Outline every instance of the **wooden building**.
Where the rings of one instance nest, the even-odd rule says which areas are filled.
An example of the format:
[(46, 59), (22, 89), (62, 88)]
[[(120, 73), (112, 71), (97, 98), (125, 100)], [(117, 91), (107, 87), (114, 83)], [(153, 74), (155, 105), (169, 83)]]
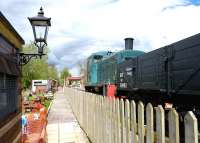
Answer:
[(21, 134), (21, 91), (20, 76), (21, 70), (19, 64), (19, 58), (17, 54), (24, 43), (24, 41), (21, 37), (16, 31), (10, 23), (4, 16), (0, 11), (0, 142), (3, 143), (20, 142)]

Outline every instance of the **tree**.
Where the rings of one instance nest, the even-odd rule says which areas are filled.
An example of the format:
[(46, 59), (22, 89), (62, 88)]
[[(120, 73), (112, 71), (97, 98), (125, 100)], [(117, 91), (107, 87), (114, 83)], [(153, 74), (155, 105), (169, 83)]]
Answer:
[(48, 64), (42, 59), (43, 60), (36, 59), (31, 61), (27, 64), (22, 67), (22, 80), (23, 86), (24, 88), (28, 88), (31, 84), (31, 81), (34, 79), (47, 79), (48, 77), (48, 75), (46, 74), (48, 71)]
[(60, 75), (61, 73), (60, 79), (61, 85), (64, 85), (64, 81), (67, 77), (71, 77), (71, 75), (68, 69), (68, 68), (65, 67), (61, 72)]
[(56, 65), (49, 65), (48, 68), (48, 79), (53, 79), (58, 80), (59, 79), (58, 74), (58, 72), (55, 66)]
[[(43, 79), (53, 79), (58, 80), (58, 72), (54, 65), (48, 65), (48, 60), (47, 56), (43, 56), (42, 59), (33, 59), (27, 64), (22, 67), (22, 84), (24, 88), (29, 88), (31, 84), (32, 80)], [(32, 42), (31, 44), (25, 45), (23, 48), (23, 52), (26, 53), (36, 53), (37, 49), (33, 44)], [(46, 49), (45, 52), (46, 54), (48, 51), (48, 49)]]

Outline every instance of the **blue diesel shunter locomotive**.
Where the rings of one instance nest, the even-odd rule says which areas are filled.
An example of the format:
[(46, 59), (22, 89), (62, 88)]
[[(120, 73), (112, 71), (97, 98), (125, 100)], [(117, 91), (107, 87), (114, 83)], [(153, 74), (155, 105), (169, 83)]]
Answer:
[(126, 38), (125, 41), (125, 50), (122, 50), (118, 52), (105, 52), (107, 51), (99, 52), (95, 53), (90, 56), (87, 61), (87, 83), (85, 86), (86, 91), (89, 91), (99, 93), (105, 93), (105, 89), (106, 90), (108, 85), (116, 85), (117, 81), (117, 77), (118, 73), (117, 74), (118, 69), (118, 65), (126, 60), (131, 59), (140, 55), (144, 54), (144, 52), (143, 51), (133, 50), (133, 38)]

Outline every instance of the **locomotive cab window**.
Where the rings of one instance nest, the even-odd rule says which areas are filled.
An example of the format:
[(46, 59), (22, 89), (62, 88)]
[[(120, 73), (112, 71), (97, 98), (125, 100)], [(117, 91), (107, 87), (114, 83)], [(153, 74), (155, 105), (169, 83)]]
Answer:
[(95, 60), (99, 60), (103, 58), (103, 56), (99, 55), (95, 55), (94, 58)]

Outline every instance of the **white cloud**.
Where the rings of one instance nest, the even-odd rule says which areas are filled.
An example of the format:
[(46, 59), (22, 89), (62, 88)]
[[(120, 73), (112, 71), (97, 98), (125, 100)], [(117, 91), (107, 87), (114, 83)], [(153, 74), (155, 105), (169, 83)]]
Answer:
[(77, 66), (73, 66), (75, 67), (70, 68), (69, 72), (74, 74), (72, 75), (74, 76), (79, 76), (79, 71)]
[[(58, 0), (60, 1), (51, 0), (39, 2), (32, 0), (27, 1), (25, 0), (10, 0), (6, 1), (2, 1), (0, 7), (5, 14), (17, 30), (28, 43), (32, 38), (31, 28), (26, 17), (36, 15), (41, 3), (44, 8), (45, 16), (52, 17), (52, 25), (49, 32), (48, 41), (48, 46), (50, 47), (51, 53), (49, 56), (49, 62), (56, 64), (56, 67), (60, 69), (66, 66), (70, 68), (73, 73), (77, 73), (76, 63), (80, 60), (89, 56), (91, 53), (104, 50), (109, 50), (116, 51), (124, 48), (124, 37), (134, 37), (135, 40), (134, 49), (143, 50), (147, 52), (158, 48), (194, 34), (199, 33), (199, 28), (200, 22), (199, 18), (200, 14), (200, 6), (191, 4), (188, 0), (154, 0), (150, 1), (144, 0), (75, 0)], [(14, 6), (16, 6), (12, 10), (8, 7)]]
[(59, 61), (57, 57), (51, 52), (49, 52), (48, 57), (48, 62), (52, 64), (56, 64), (55, 65), (59, 64)]

